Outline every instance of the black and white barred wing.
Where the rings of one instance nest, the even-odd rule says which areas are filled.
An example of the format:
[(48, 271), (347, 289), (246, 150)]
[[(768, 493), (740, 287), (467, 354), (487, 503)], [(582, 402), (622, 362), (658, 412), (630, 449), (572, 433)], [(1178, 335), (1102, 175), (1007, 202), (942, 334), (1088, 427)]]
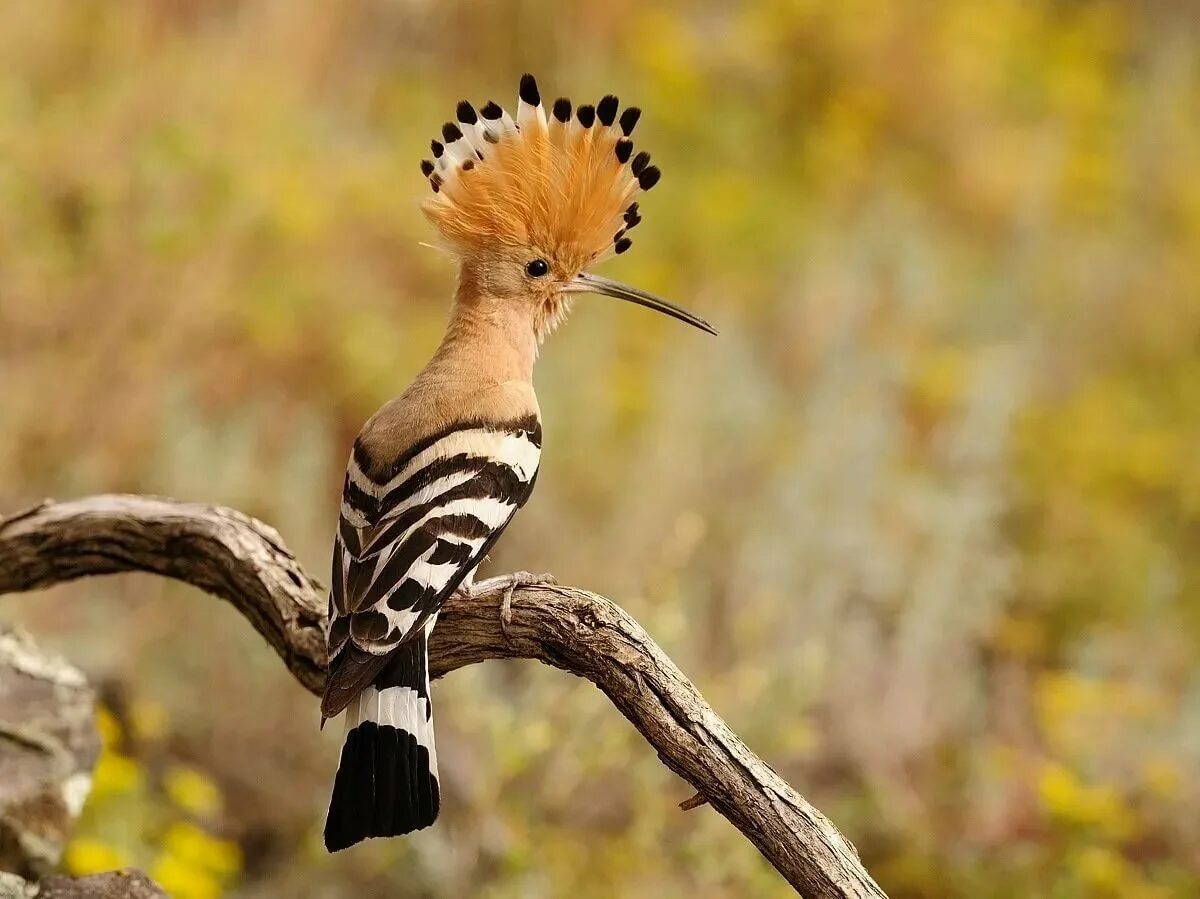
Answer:
[(386, 481), (372, 480), (355, 454), (349, 465), (334, 555), (330, 637), (331, 681), (336, 697), (327, 692), (324, 714), (336, 713), (379, 667), (371, 659), (384, 657), (423, 626), (447, 598), (467, 578), (528, 497), (536, 477), (540, 455), (540, 424), (533, 418), (506, 425), (464, 425), (440, 434), (413, 448), (392, 466)]

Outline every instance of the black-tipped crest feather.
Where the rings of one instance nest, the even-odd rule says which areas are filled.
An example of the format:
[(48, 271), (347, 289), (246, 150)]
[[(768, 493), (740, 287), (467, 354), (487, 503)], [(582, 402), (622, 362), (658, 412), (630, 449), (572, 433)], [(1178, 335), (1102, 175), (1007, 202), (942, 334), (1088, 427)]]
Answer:
[(456, 114), (459, 122), (470, 125), (474, 125), (478, 120), (476, 112), (472, 105), (469, 101), (464, 100), (459, 102), (456, 109)]
[(610, 94), (601, 99), (596, 109), (599, 120), (605, 127), (610, 126), (614, 123), (619, 104), (619, 98)]
[(535, 77), (529, 73), (525, 73), (521, 78), (519, 88), (519, 93), (520, 99), (532, 106), (537, 107), (541, 103), (540, 94)]
[[(608, 93), (596, 104), (574, 104), (564, 96), (550, 103), (550, 140), (546, 150), (532, 150), (534, 135), (547, 135), (541, 92), (534, 77), (527, 73), (520, 78), (518, 108), (512, 116), (493, 100), (476, 109), (467, 99), (456, 104), (457, 123), (447, 121), (441, 130), (442, 141), (431, 142), (434, 161), (422, 160), (421, 169), (438, 198), (427, 200), (426, 211), (448, 240), (464, 248), (483, 245), (493, 240), (522, 241), (531, 233), (547, 235), (551, 245), (580, 246), (581, 260), (597, 260), (609, 253), (627, 251), (631, 242), (626, 232), (641, 221), (637, 203), (628, 203), (633, 193), (653, 187), (661, 177), (647, 152), (638, 152), (629, 136), (641, 118), (641, 110), (633, 105), (622, 110), (617, 96)], [(543, 167), (539, 153), (561, 154), (562, 167)], [(607, 128), (592, 135), (578, 135), (579, 129)], [(550, 179), (568, 179), (551, 186)]]

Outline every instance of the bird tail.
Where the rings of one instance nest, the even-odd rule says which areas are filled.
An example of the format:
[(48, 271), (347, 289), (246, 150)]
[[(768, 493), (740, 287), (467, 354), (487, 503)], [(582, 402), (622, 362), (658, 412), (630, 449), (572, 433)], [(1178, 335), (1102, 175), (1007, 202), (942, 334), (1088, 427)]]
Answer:
[(425, 631), (400, 645), (375, 680), (348, 704), (345, 712), (347, 728), (324, 831), (325, 847), (331, 852), (347, 848), (366, 838), (405, 834), (431, 825), (438, 815), (440, 804), (427, 663), (427, 636)]

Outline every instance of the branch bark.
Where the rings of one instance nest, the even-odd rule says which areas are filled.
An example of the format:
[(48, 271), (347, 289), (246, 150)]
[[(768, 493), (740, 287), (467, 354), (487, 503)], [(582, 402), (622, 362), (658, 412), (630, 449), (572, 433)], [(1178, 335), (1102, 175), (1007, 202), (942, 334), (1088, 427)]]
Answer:
[[(435, 678), (470, 664), (497, 658), (533, 658), (594, 682), (653, 747), (665, 765), (698, 791), (690, 807), (706, 801), (738, 828), (799, 893), (819, 898), (886, 897), (860, 863), (856, 850), (834, 825), (744, 745), (664, 652), (631, 616), (607, 599), (585, 590), (557, 585), (520, 586), (512, 593), (507, 626), (501, 626), (506, 578), (478, 582), (470, 595), (458, 594), (444, 606), (429, 649)], [(324, 588), (305, 573), (274, 529), (233, 509), (144, 496), (104, 495), (63, 503), (47, 502), (0, 522), (0, 593), (31, 590), (90, 575), (140, 570), (184, 581), (232, 603), (277, 652), (299, 682), (318, 696), (324, 683), (326, 608)]]

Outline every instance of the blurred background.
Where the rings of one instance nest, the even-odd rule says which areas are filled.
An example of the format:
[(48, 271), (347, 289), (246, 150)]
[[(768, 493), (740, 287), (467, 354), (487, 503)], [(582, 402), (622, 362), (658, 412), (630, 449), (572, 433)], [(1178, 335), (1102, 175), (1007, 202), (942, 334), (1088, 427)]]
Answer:
[[(647, 626), (740, 736), (843, 828), (892, 897), (1185, 897), (1200, 893), (1200, 20), (1195, 3), (1021, 0), (523, 3), (276, 0), (8, 0), (0, 15), (0, 508), (112, 490), (231, 504), (278, 527), (309, 570), (325, 580), (345, 456), (361, 422), (414, 375), (440, 338), (455, 275), (420, 216), (420, 158), (458, 99), (513, 101), (520, 72), (536, 72), (545, 96), (593, 100), (610, 91), (646, 110), (636, 138), (663, 169), (633, 251), (604, 271), (683, 303), (722, 328), (717, 340), (624, 304), (588, 297), (544, 349), (537, 376), (547, 440), (537, 495), (506, 535), (486, 571), (544, 570), (617, 599)], [(436, 829), (329, 858), (318, 839), (340, 736), (317, 731), (317, 705), (231, 607), (166, 580), (128, 575), (2, 600), (0, 612), (82, 666), (102, 689), (105, 754), (66, 868), (79, 872), (140, 865), (179, 897), (731, 897), (788, 895), (781, 878), (712, 810), (677, 811), (689, 793), (592, 686), (531, 663), (489, 664), (457, 673), (435, 688), (446, 809)]]

